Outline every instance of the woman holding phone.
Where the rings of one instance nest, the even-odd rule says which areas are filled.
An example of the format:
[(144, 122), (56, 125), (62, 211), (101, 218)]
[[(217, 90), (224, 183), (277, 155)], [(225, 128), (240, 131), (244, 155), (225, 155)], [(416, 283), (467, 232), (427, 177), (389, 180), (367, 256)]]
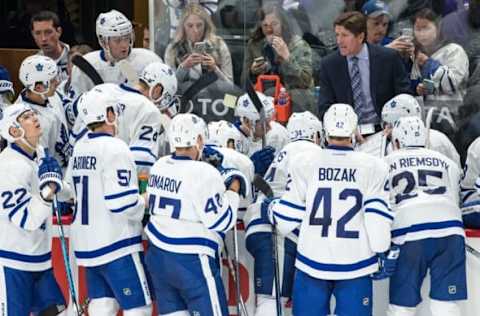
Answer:
[[(257, 26), (250, 37), (247, 46), (245, 61), (242, 74), (242, 82), (244, 82), (249, 78), (255, 84), (258, 75), (265, 74), (277, 74), (293, 100), (293, 112), (309, 110), (317, 113), (316, 106), (310, 108), (313, 102), (313, 95), (310, 90), (313, 86), (312, 51), (309, 45), (299, 36), (293, 33), (285, 11), (280, 7), (274, 4), (267, 4), (259, 10)], [(308, 99), (310, 95), (312, 99)]]
[(441, 111), (443, 117), (450, 121), (453, 128), (455, 124), (453, 121), (458, 117), (458, 108), (463, 104), (463, 100), (466, 90), (466, 85), (469, 74), (469, 63), (468, 58), (463, 48), (457, 44), (444, 42), (439, 35), (439, 30), (438, 25), (439, 19), (433, 11), (429, 9), (422, 9), (415, 16), (413, 20), (414, 24), (415, 52), (414, 63), (412, 69), (411, 78), (416, 85), (416, 91), (419, 96), (423, 96), (424, 105), (426, 109), (434, 106)]
[(176, 70), (177, 78), (180, 82), (196, 80), (200, 77), (203, 71), (214, 71), (220, 78), (231, 82), (233, 78), (232, 62), (229, 50), (223, 39), (215, 34), (215, 27), (208, 13), (202, 7), (197, 4), (190, 4), (185, 7), (182, 15), (175, 39), (168, 45), (165, 55), (165, 62), (170, 66)]

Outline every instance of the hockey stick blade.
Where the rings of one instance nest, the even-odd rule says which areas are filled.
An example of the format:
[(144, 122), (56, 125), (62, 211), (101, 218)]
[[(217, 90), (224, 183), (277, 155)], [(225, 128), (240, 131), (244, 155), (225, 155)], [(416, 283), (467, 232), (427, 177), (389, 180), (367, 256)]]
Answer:
[(268, 198), (273, 198), (274, 196), (273, 190), (272, 189), (266, 180), (263, 179), (260, 175), (256, 174), (254, 177), (253, 181), (253, 185)]
[(465, 248), (467, 251), (468, 252), (475, 256), (478, 259), (480, 259), (480, 252), (475, 249), (469, 245), (467, 244), (465, 244)]
[(92, 81), (94, 85), (98, 85), (104, 83), (104, 81), (93, 66), (82, 56), (80, 55), (74, 55), (72, 59), (72, 63), (76, 66)]
[(194, 97), (202, 90), (214, 82), (218, 79), (218, 76), (213, 72), (207, 72), (203, 74), (202, 74), (199, 79), (198, 79), (184, 92), (180, 99), (180, 113), (183, 113), (186, 107), (187, 102), (191, 100)]

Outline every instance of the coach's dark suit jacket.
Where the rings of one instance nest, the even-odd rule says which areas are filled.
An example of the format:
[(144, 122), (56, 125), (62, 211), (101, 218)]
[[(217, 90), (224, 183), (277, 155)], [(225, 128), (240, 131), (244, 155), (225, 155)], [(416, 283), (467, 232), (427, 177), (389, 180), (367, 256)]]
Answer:
[[(411, 93), (410, 88), (410, 82), (403, 62), (400, 56), (395, 50), (376, 45), (368, 45), (370, 72), (370, 88), (373, 103), (377, 113), (381, 118), (381, 111), (383, 106), (388, 100), (401, 93)], [(320, 96), (318, 102), (320, 118), (332, 103), (345, 103), (353, 106), (353, 96), (347, 61), (347, 58), (341, 55), (338, 50), (325, 57), (322, 61), (319, 74)]]

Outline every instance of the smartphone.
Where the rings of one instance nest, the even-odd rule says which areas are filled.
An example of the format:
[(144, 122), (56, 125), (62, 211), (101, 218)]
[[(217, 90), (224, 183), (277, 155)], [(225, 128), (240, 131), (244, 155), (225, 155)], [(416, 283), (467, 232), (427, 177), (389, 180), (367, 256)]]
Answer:
[(414, 33), (412, 28), (404, 28), (401, 30), (401, 34), (400, 34), (403, 39), (403, 41), (408, 42), (412, 42), (414, 38)]
[(265, 62), (265, 58), (262, 56), (260, 57), (258, 57), (254, 59), (254, 62), (257, 64), (263, 63)]
[(196, 53), (202, 54), (206, 53), (207, 43), (205, 42), (196, 42), (194, 45), (193, 51)]
[(435, 90), (435, 85), (433, 80), (427, 79), (423, 79), (422, 83), (425, 88), (426, 89), (428, 94), (434, 94)]

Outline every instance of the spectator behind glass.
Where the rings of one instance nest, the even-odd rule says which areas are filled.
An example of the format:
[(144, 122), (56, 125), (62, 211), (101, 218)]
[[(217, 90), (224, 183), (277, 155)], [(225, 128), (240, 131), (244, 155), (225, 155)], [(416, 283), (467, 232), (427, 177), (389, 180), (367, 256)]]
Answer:
[(1, 106), (13, 103), (15, 97), (15, 93), (13, 87), (13, 83), (11, 79), (10, 75), (8, 71), (4, 66), (0, 65), (0, 106)]
[(203, 71), (214, 71), (222, 80), (232, 81), (233, 77), (232, 62), (229, 50), (223, 39), (215, 34), (216, 29), (208, 13), (200, 6), (196, 4), (189, 4), (184, 11), (174, 41), (168, 45), (165, 55), (165, 61), (171, 68), (176, 69), (177, 79), (181, 82), (197, 80), (201, 75)]
[(414, 50), (414, 46), (412, 42), (412, 37), (401, 36), (394, 40), (394, 39), (388, 36), (388, 32), (392, 21), (391, 22), (392, 17), (390, 13), (389, 8), (383, 1), (371, 0), (364, 4), (361, 11), (367, 16), (367, 42), (370, 44), (376, 44), (397, 50), (401, 55), (403, 57), (408, 57), (412, 55)]
[(451, 43), (447, 43), (440, 38), (439, 33), (438, 24), (439, 20), (437, 15), (431, 9), (422, 9), (415, 16), (413, 20), (414, 26), (414, 33), (416, 49), (416, 54), (411, 74), (411, 78), (416, 86), (416, 93), (421, 96), (424, 103), (425, 111), (431, 107), (435, 107), (440, 110), (438, 117), (434, 120), (438, 128), (447, 134), (452, 134), (452, 130), (456, 129), (455, 121), (458, 119), (458, 112), (459, 108), (463, 103), (463, 98), (465, 94), (467, 81), (469, 76), (468, 71), (469, 62), (466, 54), (462, 47), (457, 44)]
[(146, 49), (150, 49), (150, 32), (148, 27), (144, 27), (143, 32), (142, 47)]
[[(292, 100), (292, 109), (294, 112), (309, 111), (316, 113), (313, 97), (311, 90), (313, 86), (312, 51), (309, 45), (299, 36), (292, 33), (288, 18), (284, 10), (274, 4), (268, 4), (259, 10), (258, 15), (258, 23), (248, 42), (242, 76), (242, 82), (246, 82), (248, 76), (254, 84), (258, 75), (265, 74), (278, 74), (283, 84), (286, 88), (290, 95)], [(265, 92), (269, 95), (269, 90)]]
[(60, 24), (60, 21), (56, 13), (49, 11), (40, 11), (32, 16), (30, 23), (31, 34), (36, 44), (40, 49), (38, 54), (47, 56), (55, 61), (59, 70), (59, 79), (62, 81), (68, 78), (67, 67), (69, 46), (65, 43), (61, 42), (60, 38), (62, 34), (62, 28)]
[(442, 38), (450, 42), (453, 42), (458, 44), (464, 48), (469, 58), (469, 67), (471, 77), (475, 70), (479, 62), (480, 56), (480, 0), (470, 0), (467, 8), (462, 7), (457, 11), (451, 13), (443, 18), (440, 24), (440, 33)]

